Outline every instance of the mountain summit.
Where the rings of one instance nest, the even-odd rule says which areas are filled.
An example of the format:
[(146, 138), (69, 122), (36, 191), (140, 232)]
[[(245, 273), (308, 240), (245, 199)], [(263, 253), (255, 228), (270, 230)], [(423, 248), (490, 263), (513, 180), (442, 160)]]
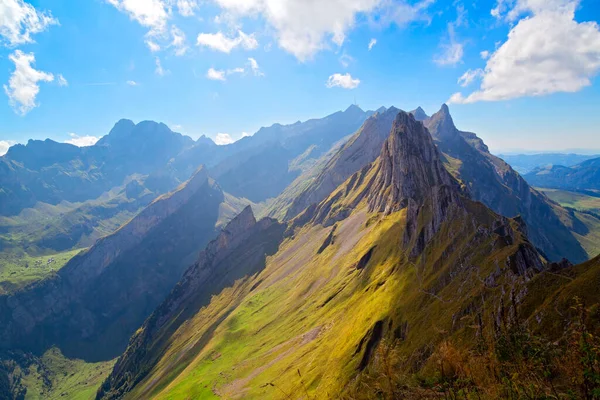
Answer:
[(441, 191), (445, 191), (445, 187), (458, 186), (442, 164), (439, 154), (427, 129), (410, 114), (400, 111), (393, 124), (390, 136), (384, 144), (379, 159), (377, 176), (368, 197), (370, 210), (388, 214), (407, 207), (411, 204), (422, 203), (427, 199), (439, 197)]

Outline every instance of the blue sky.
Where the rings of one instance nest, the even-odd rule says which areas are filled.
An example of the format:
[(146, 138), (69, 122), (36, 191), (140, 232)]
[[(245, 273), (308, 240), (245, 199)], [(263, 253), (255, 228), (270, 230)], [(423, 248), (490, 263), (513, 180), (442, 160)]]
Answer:
[(451, 111), (459, 128), (477, 132), (494, 151), (528, 150), (600, 149), (600, 83), (597, 77), (600, 66), (600, 4), (597, 0), (418, 0), (80, 0), (75, 7), (73, 0), (0, 0), (0, 153), (10, 143), (49, 138), (86, 144), (107, 133), (118, 119), (129, 118), (137, 122), (148, 119), (167, 123), (172, 129), (196, 138), (203, 134), (227, 142), (276, 122), (289, 123), (335, 112), (356, 101), (364, 110), (393, 105), (407, 110), (422, 106), (429, 114), (437, 111), (442, 103), (450, 101)]

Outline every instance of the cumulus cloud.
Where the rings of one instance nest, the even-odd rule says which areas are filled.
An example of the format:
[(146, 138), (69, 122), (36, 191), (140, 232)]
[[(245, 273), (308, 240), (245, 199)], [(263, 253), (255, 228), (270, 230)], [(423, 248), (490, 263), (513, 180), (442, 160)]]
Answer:
[(579, 0), (497, 0), (496, 7), (491, 11), (491, 15), (499, 19), (504, 19), (510, 22), (514, 21), (524, 14), (529, 13), (537, 14), (549, 10), (553, 10), (561, 12), (570, 12), (579, 2)]
[(92, 136), (80, 136), (74, 133), (69, 133), (70, 139), (66, 140), (65, 143), (71, 144), (76, 146), (81, 147), (93, 146), (99, 139), (98, 137)]
[(600, 26), (595, 22), (576, 22), (575, 17), (576, 1), (544, 0), (529, 0), (516, 2), (514, 8), (509, 10), (501, 8), (498, 15), (519, 15), (525, 10), (532, 14), (519, 20), (509, 33), (508, 38), (490, 57), (484, 70), (480, 88), (471, 94), (454, 93), (449, 101), (453, 103), (472, 103), (480, 101), (493, 101), (506, 100), (526, 96), (540, 96), (558, 92), (576, 92), (591, 84), (591, 80), (600, 70)]
[(184, 55), (188, 49), (185, 34), (178, 27), (169, 23), (173, 14), (173, 9), (176, 5), (180, 15), (185, 16), (192, 16), (198, 5), (196, 0), (104, 0), (130, 17), (130, 19), (149, 29), (146, 35), (145, 43), (149, 50), (154, 53), (170, 47), (174, 47), (176, 56)]
[(340, 47), (344, 43), (347, 33), (355, 26), (358, 15), (367, 15), (372, 18), (376, 14), (379, 23), (386, 24), (394, 23), (402, 25), (415, 20), (424, 19), (423, 15), (427, 8), (435, 0), (422, 0), (415, 3), (410, 3), (406, 0), (333, 0), (310, 1), (302, 0), (273, 1), (265, 0), (215, 0), (226, 13), (233, 16), (256, 15), (260, 14), (273, 29), (280, 47), (302, 61), (309, 59), (319, 51), (329, 47), (330, 43)]
[(9, 148), (15, 144), (17, 143), (15, 141), (7, 140), (9, 141), (4, 140), (0, 140), (0, 156), (2, 156), (6, 154)]
[(207, 72), (206, 77), (211, 80), (225, 81), (226, 80), (225, 75), (225, 71), (221, 70), (217, 70), (211, 67)]
[(0, 44), (4, 44), (12, 47), (21, 44), (33, 42), (32, 35), (43, 31), (47, 28), (52, 25), (58, 24), (58, 20), (52, 17), (51, 12), (41, 12), (37, 10), (30, 4), (22, 0), (0, 0)]
[(138, 83), (137, 82), (132, 80), (128, 80), (126, 83), (127, 85), (132, 86), (138, 86)]
[(218, 145), (225, 145), (234, 143), (236, 141), (229, 134), (225, 133), (218, 133), (215, 137), (214, 142)]
[(368, 45), (368, 50), (371, 51), (373, 47), (377, 44), (377, 40), (374, 38), (372, 39), (371, 39)]
[(9, 80), (8, 85), (4, 85), (4, 90), (9, 99), (9, 103), (17, 113), (24, 115), (37, 106), (36, 102), (36, 98), (40, 90), (38, 82), (52, 82), (54, 78), (53, 74), (36, 70), (33, 66), (35, 59), (34, 53), (24, 53), (20, 50), (17, 50), (8, 57), (15, 65), (15, 70), (12, 74)]
[(166, 3), (161, 0), (106, 0), (107, 2), (128, 15), (131, 19), (136, 21), (143, 26), (149, 28), (152, 34), (158, 34), (166, 30), (168, 21), (170, 15), (170, 11)]
[(327, 88), (340, 87), (346, 89), (354, 89), (358, 87), (360, 83), (360, 79), (355, 79), (348, 73), (344, 74), (344, 75), (337, 73), (330, 76), (326, 84)]
[(487, 60), (490, 56), (490, 52), (486, 50), (487, 51), (482, 51), (480, 52), (480, 56), (483, 60)]
[(228, 53), (230, 53), (234, 48), (241, 47), (247, 50), (253, 50), (258, 47), (258, 43), (253, 34), (249, 35), (240, 30), (237, 33), (237, 37), (228, 37), (221, 32), (220, 31), (214, 34), (204, 33), (199, 34), (197, 38), (197, 45), (203, 47), (207, 47), (213, 50)]

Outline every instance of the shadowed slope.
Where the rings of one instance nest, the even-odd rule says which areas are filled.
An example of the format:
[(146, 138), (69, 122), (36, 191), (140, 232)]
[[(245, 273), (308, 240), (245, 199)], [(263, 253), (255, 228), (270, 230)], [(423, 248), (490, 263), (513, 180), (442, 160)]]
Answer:
[[(118, 399), (131, 390), (155, 365), (161, 354), (160, 349), (168, 346), (170, 338), (185, 321), (192, 317), (210, 302), (211, 296), (216, 295), (239, 279), (247, 278), (263, 270), (266, 262), (266, 256), (275, 253), (283, 237), (284, 226), (269, 218), (256, 222), (251, 209), (247, 207), (244, 211), (230, 222), (216, 239), (210, 243), (200, 255), (195, 264), (187, 270), (183, 278), (167, 298), (149, 318), (131, 340), (127, 350), (117, 363), (113, 372), (99, 392), (98, 397)], [(183, 369), (195, 353), (201, 349), (201, 343), (188, 348), (177, 363), (176, 369)], [(211, 329), (206, 332), (212, 334)]]
[(511, 217), (521, 215), (526, 223), (530, 239), (550, 260), (557, 261), (565, 257), (576, 263), (587, 260), (588, 255), (574, 236), (573, 231), (579, 233), (586, 230), (585, 226), (563, 208), (529, 186), (526, 181), (505, 162), (489, 153), (487, 146), (475, 134), (459, 131), (455, 126), (447, 106), (443, 105), (440, 111), (424, 122), (439, 148), (446, 156), (449, 167), (462, 182), (467, 185), (473, 198), (482, 202), (495, 211), (503, 215)]
[(216, 226), (219, 220), (221, 206), (225, 200), (223, 192), (206, 174), (204, 170), (199, 170), (191, 180), (174, 192), (157, 199), (137, 216), (115, 233), (100, 240), (87, 251), (75, 257), (54, 276), (24, 289), (11, 296), (0, 297), (0, 347), (41, 353), (50, 346), (58, 345), (66, 356), (95, 360), (112, 359), (124, 349), (131, 334), (164, 298), (179, 279), (185, 268), (193, 260), (204, 245), (217, 234)]

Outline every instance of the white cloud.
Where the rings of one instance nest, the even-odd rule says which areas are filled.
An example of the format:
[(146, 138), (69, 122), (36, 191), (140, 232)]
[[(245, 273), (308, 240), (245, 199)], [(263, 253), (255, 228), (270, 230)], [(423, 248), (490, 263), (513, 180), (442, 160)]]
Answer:
[(176, 5), (180, 15), (185, 16), (192, 16), (198, 5), (196, 0), (104, 0), (126, 14), (133, 20), (137, 22), (141, 25), (149, 29), (144, 41), (149, 50), (154, 53), (172, 47), (175, 51), (175, 55), (180, 56), (184, 55), (188, 49), (184, 32), (176, 26), (169, 23), (173, 15), (173, 9)]
[(580, 0), (497, 0), (496, 6), (491, 12), (492, 16), (501, 19), (505, 19), (510, 22), (517, 20), (521, 15), (529, 13), (538, 14), (545, 11), (557, 11), (563, 13), (569, 13), (576, 7)]
[(7, 140), (9, 141), (4, 140), (0, 140), (0, 156), (2, 156), (6, 154), (9, 148), (15, 144), (17, 143), (15, 141)]
[(226, 36), (220, 31), (215, 34), (202, 33), (197, 36), (197, 45), (207, 47), (220, 52), (229, 53), (234, 49), (241, 46), (243, 48), (247, 50), (253, 50), (258, 47), (258, 43), (253, 34), (249, 35), (240, 30), (238, 32), (238, 36), (230, 38)]
[(128, 15), (131, 19), (136, 21), (140, 24), (150, 29), (151, 34), (158, 34), (165, 31), (167, 26), (168, 20), (170, 16), (170, 10), (167, 5), (163, 0), (106, 0), (107, 2)]
[(435, 63), (441, 66), (453, 66), (461, 62), (464, 54), (464, 45), (456, 40), (455, 27), (454, 23), (448, 23), (448, 42), (442, 45), (443, 52), (434, 58)]
[(247, 132), (242, 132), (241, 137), (242, 138), (247, 137), (251, 137), (252, 135)]
[(62, 74), (58, 74), (57, 77), (57, 81), (59, 85), (59, 86), (63, 87), (68, 86), (68, 82), (64, 77)]
[(73, 133), (69, 133), (69, 136), (72, 138), (65, 141), (65, 143), (71, 144), (80, 147), (85, 147), (94, 145), (99, 139), (98, 137), (90, 136), (78, 136), (77, 134)]
[(239, 74), (243, 74), (245, 73), (245, 69), (240, 67), (236, 68), (235, 68), (227, 70), (227, 75)]
[(145, 43), (151, 52), (158, 52), (161, 50), (161, 46), (153, 41), (149, 39), (148, 38), (145, 42)]
[(218, 145), (225, 145), (234, 143), (236, 141), (229, 134), (225, 133), (218, 133), (215, 137), (214, 142)]
[(480, 89), (466, 96), (457, 92), (451, 97), (450, 102), (457, 103), (471, 103), (479, 101), (495, 101), (511, 99), (526, 96), (539, 96), (559, 92), (576, 92), (591, 84), (591, 80), (600, 70), (600, 28), (596, 22), (578, 22), (574, 20), (577, 1), (570, 1), (570, 8), (565, 1), (556, 1), (527, 0), (518, 2), (513, 10), (508, 11), (509, 16), (515, 9), (522, 10), (527, 9), (534, 14), (523, 18), (510, 30), (507, 40), (490, 57), (485, 68)]
[(211, 67), (207, 72), (206, 77), (211, 80), (215, 80), (224, 81), (226, 80), (225, 75), (225, 71), (219, 70), (217, 70)]
[(340, 58), (339, 57), (340, 64), (345, 68), (349, 68), (347, 67), (351, 64), (350, 63), (354, 62), (354, 58), (344, 52)]
[(223, 8), (225, 12), (234, 16), (255, 15), (260, 14), (274, 30), (279, 46), (302, 61), (312, 58), (318, 51), (328, 48), (331, 43), (337, 46), (341, 46), (345, 40), (347, 32), (354, 27), (358, 15), (368, 15), (377, 14), (378, 22), (384, 24), (394, 23), (402, 25), (415, 20), (424, 19), (424, 13), (427, 8), (435, 0), (422, 0), (414, 4), (409, 4), (407, 0), (322, 0), (318, 1), (296, 0), (279, 1), (273, 0), (213, 0)]
[(170, 73), (170, 71), (163, 68), (161, 61), (159, 57), (157, 57), (156, 56), (155, 61), (156, 66), (155, 73), (160, 76), (164, 76)]
[(466, 87), (473, 83), (475, 80), (483, 76), (484, 70), (480, 69), (473, 70), (470, 69), (464, 73), (458, 80), (458, 84), (463, 87)]
[(327, 88), (340, 87), (346, 89), (354, 89), (358, 87), (360, 83), (360, 79), (355, 79), (348, 73), (344, 75), (337, 73), (330, 76), (326, 84)]
[(0, 42), (12, 47), (21, 44), (33, 42), (32, 35), (42, 32), (48, 27), (52, 25), (58, 24), (58, 20), (52, 17), (51, 12), (41, 12), (37, 10), (30, 4), (22, 0), (0, 0)]
[(127, 85), (132, 86), (138, 86), (138, 83), (137, 82), (132, 80), (128, 80), (126, 83)]
[(486, 50), (487, 51), (482, 51), (480, 52), (480, 56), (483, 60), (487, 60), (490, 56), (490, 52)]
[(251, 70), (255, 76), (259, 76), (260, 77), (264, 76), (264, 73), (261, 71), (259, 66), (257, 62), (254, 58), (248, 58), (248, 63), (249, 65)]
[(185, 17), (189, 17), (194, 16), (195, 12), (195, 11), (198, 7), (197, 1), (193, 0), (177, 0), (177, 7), (180, 14), (181, 15)]
[(183, 56), (187, 52), (188, 48), (186, 41), (186, 37), (183, 31), (181, 31), (178, 27), (174, 26), (171, 29), (172, 40), (171, 44), (175, 49), (175, 55), (179, 56)]
[(12, 74), (9, 80), (8, 85), (4, 85), (5, 92), (9, 98), (9, 102), (16, 112), (22, 115), (26, 114), (37, 106), (36, 99), (40, 89), (38, 83), (39, 81), (50, 82), (54, 80), (53, 74), (35, 70), (32, 65), (35, 63), (35, 57), (33, 53), (24, 53), (20, 50), (17, 50), (8, 57), (15, 65), (15, 70)]
[(377, 44), (377, 40), (374, 38), (372, 38), (369, 43), (368, 46), (368, 50), (371, 51), (373, 47)]

